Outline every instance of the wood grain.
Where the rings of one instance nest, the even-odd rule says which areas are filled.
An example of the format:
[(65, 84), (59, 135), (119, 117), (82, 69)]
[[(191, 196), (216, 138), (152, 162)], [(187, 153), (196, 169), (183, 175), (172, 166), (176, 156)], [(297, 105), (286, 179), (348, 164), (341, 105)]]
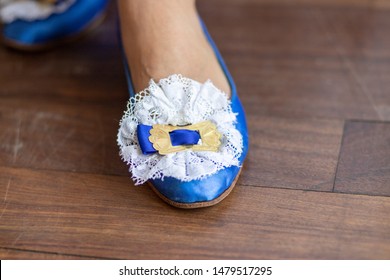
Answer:
[(61, 254), (72, 254), (112, 258), (139, 259), (226, 259), (321, 258), (350, 258), (355, 259), (376, 258), (380, 259), (390, 257), (390, 223), (388, 213), (390, 209), (390, 198), (262, 188), (239, 185), (223, 203), (211, 208), (195, 210), (179, 210), (164, 203), (147, 187), (134, 187), (127, 177), (112, 176), (6, 168), (0, 168), (0, 185), (9, 185), (2, 209), (0, 246)]
[(335, 184), (335, 191), (339, 192), (364, 194), (390, 196), (390, 123), (351, 121), (346, 123), (343, 144), (341, 151), (340, 159)]
[(262, 5), (251, 2), (232, 1), (221, 10), (219, 5), (207, 5), (201, 10), (212, 34), (220, 47), (238, 85), (239, 92), (249, 113), (264, 116), (274, 115), (279, 116), (308, 118), (312, 117), (365, 119), (374, 120), (389, 120), (390, 96), (387, 91), (390, 49), (390, 41), (387, 31), (390, 24), (389, 11), (354, 8), (324, 8), (311, 5), (306, 6), (276, 5)]
[(26, 167), (42, 169), (65, 170), (75, 172), (92, 172), (108, 174), (127, 174), (126, 168), (119, 158), (119, 150), (116, 143), (116, 136), (122, 114), (126, 103), (114, 103), (117, 105), (103, 105), (85, 104), (72, 101), (66, 101), (56, 102), (39, 99), (30, 100), (17, 98), (3, 98), (0, 104), (0, 165)]
[(248, 124), (251, 142), (249, 154), (242, 177), (242, 183), (246, 185), (310, 190), (331, 191), (333, 187), (334, 179), (342, 133), (343, 122), (335, 120), (310, 119), (295, 119), (253, 116), (249, 114)]

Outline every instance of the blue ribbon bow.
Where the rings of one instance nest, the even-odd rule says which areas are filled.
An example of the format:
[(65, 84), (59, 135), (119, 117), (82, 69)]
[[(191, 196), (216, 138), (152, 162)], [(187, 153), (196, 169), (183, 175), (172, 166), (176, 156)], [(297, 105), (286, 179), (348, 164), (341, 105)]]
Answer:
[[(190, 145), (194, 145), (198, 144), (199, 140), (201, 139), (199, 131), (183, 129), (179, 129), (171, 132), (169, 134), (172, 146)], [(154, 127), (147, 125), (139, 124), (137, 127), (138, 140), (143, 154), (147, 155), (152, 154), (159, 152), (153, 147), (153, 143), (149, 140), (150, 134), (150, 130)]]

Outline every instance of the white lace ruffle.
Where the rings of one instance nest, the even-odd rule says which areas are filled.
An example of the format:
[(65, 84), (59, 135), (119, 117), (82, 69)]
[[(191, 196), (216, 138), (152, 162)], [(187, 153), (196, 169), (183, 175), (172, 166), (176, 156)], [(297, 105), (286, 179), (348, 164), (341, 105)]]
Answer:
[[(130, 99), (127, 110), (121, 120), (118, 135), (118, 143), (122, 159), (129, 165), (129, 169), (136, 184), (141, 184), (150, 179), (164, 179), (164, 177), (172, 177), (184, 181), (189, 181), (206, 177), (216, 173), (223, 168), (240, 165), (238, 159), (242, 153), (243, 145), (242, 134), (235, 128), (236, 114), (232, 112), (230, 102), (224, 93), (218, 89), (209, 81), (203, 84), (179, 75), (173, 75), (156, 83), (152, 79), (148, 88)], [(137, 124), (151, 125), (156, 124), (182, 125), (195, 124), (207, 120), (213, 122), (217, 127), (218, 131), (222, 134), (221, 145), (218, 152), (195, 152), (190, 150), (164, 155), (155, 154), (149, 155), (144, 155), (139, 146), (137, 136)]]
[(0, 0), (1, 7), (0, 10), (0, 19), (3, 23), (7, 24), (17, 20), (33, 21), (38, 20), (46, 19), (53, 14), (57, 14), (65, 12), (68, 8), (76, 2), (76, 0), (64, 0), (56, 4), (50, 4), (32, 0)]

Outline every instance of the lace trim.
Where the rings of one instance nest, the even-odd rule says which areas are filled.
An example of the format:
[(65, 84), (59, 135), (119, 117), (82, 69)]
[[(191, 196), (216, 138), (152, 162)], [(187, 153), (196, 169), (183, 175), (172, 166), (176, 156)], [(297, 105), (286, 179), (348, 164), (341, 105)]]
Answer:
[[(236, 114), (232, 112), (230, 102), (224, 93), (218, 89), (209, 81), (203, 84), (179, 75), (173, 75), (156, 83), (152, 79), (148, 88), (129, 99), (127, 108), (121, 121), (118, 136), (118, 143), (122, 159), (129, 165), (129, 169), (136, 184), (141, 184), (151, 179), (164, 179), (164, 177), (172, 177), (184, 181), (188, 181), (205, 178), (227, 167), (240, 165), (239, 158), (243, 149), (242, 134), (235, 128)], [(139, 148), (136, 130), (138, 124), (152, 125), (157, 124), (184, 125), (197, 123), (208, 120), (216, 124), (218, 130), (222, 135), (222, 143), (218, 152), (196, 152), (188, 150), (162, 156), (158, 154), (144, 155)]]
[(54, 14), (59, 14), (64, 12), (77, 1), (75, 0), (45, 1), (23, 0), (0, 0), (0, 19), (3, 23), (7, 24), (17, 20), (33, 21), (45, 19)]

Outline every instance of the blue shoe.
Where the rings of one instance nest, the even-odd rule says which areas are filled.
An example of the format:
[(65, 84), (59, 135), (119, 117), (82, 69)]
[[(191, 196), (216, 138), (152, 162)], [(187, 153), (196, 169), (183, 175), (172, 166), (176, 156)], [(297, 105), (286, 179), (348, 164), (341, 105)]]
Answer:
[(20, 1), (0, 0), (0, 19), (3, 25), (1, 37), (5, 45), (16, 49), (29, 51), (42, 50), (62, 44), (76, 39), (99, 24), (104, 19), (104, 12), (109, 0), (96, 0), (92, 1), (74, 0), (24, 0)]
[(127, 110), (122, 118), (118, 135), (118, 142), (121, 157), (128, 165), (135, 184), (149, 183), (158, 196), (171, 205), (181, 208), (195, 208), (211, 206), (223, 200), (235, 186), (248, 150), (248, 137), (245, 114), (237, 93), (235, 84), (216, 46), (202, 21), (202, 27), (229, 82), (231, 90), (231, 100), (227, 98), (226, 94), (219, 90), (209, 81), (203, 84), (180, 75), (173, 75), (158, 82), (150, 81), (149, 87), (140, 93), (136, 94), (132, 84), (129, 68), (125, 63), (130, 95), (130, 99)]

